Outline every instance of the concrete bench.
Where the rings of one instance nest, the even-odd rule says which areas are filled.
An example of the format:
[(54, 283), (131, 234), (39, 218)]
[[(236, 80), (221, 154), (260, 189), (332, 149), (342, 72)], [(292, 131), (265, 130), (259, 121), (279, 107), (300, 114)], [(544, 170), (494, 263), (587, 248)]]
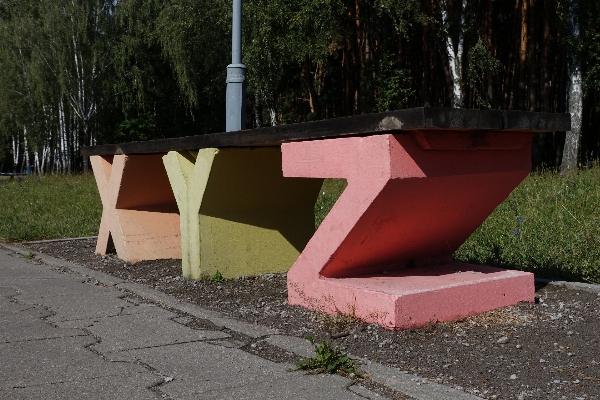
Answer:
[[(104, 253), (110, 231), (119, 257), (129, 260), (176, 257), (173, 243), (181, 240), (183, 275), (196, 279), (212, 275), (217, 269), (226, 277), (288, 270), (288, 302), (324, 312), (349, 314), (391, 328), (416, 327), (443, 320), (451, 320), (534, 298), (533, 274), (452, 262), (451, 255), (531, 171), (530, 140), (534, 132), (570, 130), (570, 115), (504, 111), (489, 111), (436, 108), (418, 108), (270, 128), (152, 141), (82, 148), (82, 155), (90, 155), (105, 207), (96, 252)], [(342, 178), (348, 181), (347, 188), (314, 235), (313, 206), (324, 178)], [(178, 218), (174, 205), (180, 210), (180, 232), (173, 227)], [(157, 167), (161, 156), (166, 170)], [(167, 196), (169, 181), (174, 195)]]

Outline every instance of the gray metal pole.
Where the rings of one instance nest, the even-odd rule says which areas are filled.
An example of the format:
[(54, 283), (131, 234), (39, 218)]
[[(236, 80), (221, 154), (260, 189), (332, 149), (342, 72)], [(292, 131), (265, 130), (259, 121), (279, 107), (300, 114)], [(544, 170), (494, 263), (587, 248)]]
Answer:
[(246, 66), (242, 64), (242, 0), (233, 0), (232, 39), (232, 62), (227, 68), (226, 118), (226, 132), (245, 129), (246, 107)]

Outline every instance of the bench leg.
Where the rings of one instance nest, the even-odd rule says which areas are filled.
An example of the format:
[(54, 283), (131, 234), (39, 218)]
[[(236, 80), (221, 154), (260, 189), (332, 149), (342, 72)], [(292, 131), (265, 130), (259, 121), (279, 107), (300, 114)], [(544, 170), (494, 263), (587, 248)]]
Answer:
[(284, 179), (281, 168), (281, 152), (278, 146), (257, 148), (202, 149), (197, 152), (169, 152), (163, 159), (181, 215), (182, 253), (183, 276), (194, 279), (210, 278), (218, 271), (226, 278), (254, 275), (263, 273), (287, 271), (296, 259), (314, 232), (314, 205), (323, 180)]
[(110, 238), (112, 238), (118, 257), (129, 262), (158, 259), (181, 259), (181, 252), (179, 228), (179, 217), (176, 205), (160, 155), (116, 155), (114, 156), (94, 156), (90, 158), (103, 206), (103, 210), (96, 250), (96, 254), (106, 254)]
[(288, 303), (326, 312), (349, 314), (391, 329), (423, 326), (436, 321), (453, 320), (496, 308), (534, 299), (534, 281), (533, 274), (452, 262), (452, 254), (530, 172), (530, 135), (505, 135), (507, 143), (497, 134), (478, 133), (478, 135), (455, 133), (457, 140), (447, 141), (447, 133), (429, 133), (386, 135), (289, 143), (282, 145), (284, 176), (346, 178), (348, 186), (288, 273)]

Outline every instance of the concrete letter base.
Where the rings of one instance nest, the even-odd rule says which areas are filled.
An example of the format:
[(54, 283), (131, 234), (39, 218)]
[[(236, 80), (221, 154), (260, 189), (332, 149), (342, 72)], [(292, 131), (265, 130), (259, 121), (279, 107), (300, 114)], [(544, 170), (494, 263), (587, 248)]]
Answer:
[(293, 177), (346, 178), (348, 186), (288, 273), (288, 291), (289, 303), (333, 314), (348, 314), (390, 329), (419, 327), (439, 321), (453, 320), (501, 307), (535, 299), (533, 274), (452, 262), (451, 255), (530, 172), (530, 133), (415, 131), (409, 134), (382, 135), (288, 143), (282, 145), (284, 175)]
[(183, 277), (198, 279), (212, 277), (217, 270), (226, 278), (254, 275), (263, 273), (287, 271), (296, 259), (314, 232), (314, 205), (323, 180), (284, 179), (281, 168), (281, 151), (278, 147), (202, 149), (197, 152), (169, 152), (163, 159), (181, 215), (182, 253)]
[(96, 250), (96, 254), (106, 254), (110, 236), (119, 258), (129, 262), (158, 259), (181, 259), (181, 248), (177, 207), (160, 155), (117, 155), (113, 156), (91, 156), (90, 159), (101, 198), (103, 209)]

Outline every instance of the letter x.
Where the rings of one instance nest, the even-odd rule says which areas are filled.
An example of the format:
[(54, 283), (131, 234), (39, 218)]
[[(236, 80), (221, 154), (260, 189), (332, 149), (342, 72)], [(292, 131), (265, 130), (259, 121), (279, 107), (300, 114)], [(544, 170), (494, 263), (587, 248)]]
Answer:
[(103, 208), (96, 249), (97, 254), (106, 254), (110, 238), (112, 238), (118, 257), (126, 261), (135, 262), (143, 260), (181, 258), (181, 247), (177, 207), (162, 162), (162, 154), (155, 155), (135, 155), (91, 156), (91, 162), (101, 199)]

